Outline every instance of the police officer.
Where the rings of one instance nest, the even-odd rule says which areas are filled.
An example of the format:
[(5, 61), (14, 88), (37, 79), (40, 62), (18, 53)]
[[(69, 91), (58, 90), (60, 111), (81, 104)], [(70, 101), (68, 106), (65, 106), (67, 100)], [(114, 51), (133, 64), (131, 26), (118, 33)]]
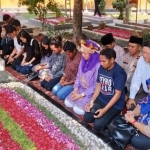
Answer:
[(137, 65), (138, 60), (142, 54), (141, 53), (142, 45), (143, 39), (139, 37), (133, 36), (131, 36), (128, 43), (128, 53), (126, 53), (126, 54), (122, 56), (122, 58), (119, 63), (120, 66), (122, 66), (127, 74), (126, 88), (126, 100), (128, 99), (130, 91), (130, 86), (133, 75)]

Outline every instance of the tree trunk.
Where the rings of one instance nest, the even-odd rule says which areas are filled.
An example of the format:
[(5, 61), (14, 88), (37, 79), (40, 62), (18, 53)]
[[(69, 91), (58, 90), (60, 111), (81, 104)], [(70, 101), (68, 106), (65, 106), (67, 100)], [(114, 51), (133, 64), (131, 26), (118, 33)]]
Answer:
[(123, 8), (120, 8), (119, 12), (120, 12), (118, 19), (124, 20), (123, 19)]
[(129, 13), (130, 15), (129, 10), (130, 10), (129, 7), (129, 2), (130, 1), (126, 0), (126, 4), (125, 15), (125, 23), (128, 24), (129, 22)]
[(74, 0), (74, 4), (73, 15), (73, 40), (75, 41), (76, 36), (80, 35), (82, 32), (82, 0)]

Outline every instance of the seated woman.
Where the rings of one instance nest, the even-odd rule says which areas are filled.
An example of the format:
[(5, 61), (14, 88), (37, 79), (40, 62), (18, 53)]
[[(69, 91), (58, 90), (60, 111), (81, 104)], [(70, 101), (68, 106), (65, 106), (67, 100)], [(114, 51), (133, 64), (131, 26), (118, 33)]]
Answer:
[(116, 52), (113, 50), (108, 48), (106, 49), (101, 51), (100, 54), (100, 59), (101, 65), (98, 72), (96, 89), (95, 90), (93, 95), (90, 101), (86, 106), (85, 108), (86, 112), (84, 115), (85, 122), (94, 123), (94, 128), (99, 131), (104, 130), (107, 124), (116, 116), (120, 113), (123, 108), (125, 104), (125, 84), (127, 76), (123, 68), (121, 67), (116, 63), (115, 64)]
[[(150, 149), (150, 80), (149, 78), (146, 82), (149, 89), (149, 93), (148, 96), (140, 100), (139, 102), (133, 111), (129, 111), (125, 114), (125, 118), (127, 122), (131, 123), (133, 126), (139, 130), (139, 136), (134, 135), (131, 139), (130, 144), (135, 148), (141, 150), (146, 150)], [(134, 117), (136, 117), (139, 116), (137, 120), (137, 122)]]
[(54, 86), (53, 91), (52, 89), (53, 94), (57, 95), (57, 96), (60, 100), (64, 100), (73, 90), (73, 86), (76, 76), (78, 69), (79, 64), (81, 57), (81, 53), (76, 49), (76, 45), (73, 43), (69, 41), (68, 41), (64, 44), (63, 48), (66, 53), (67, 58), (66, 62), (66, 66), (62, 77), (59, 83)]
[(52, 90), (52, 89), (60, 80), (64, 71), (64, 70), (66, 63), (66, 55), (62, 47), (62, 45), (61, 40), (60, 40), (57, 38), (53, 38), (50, 43), (50, 47), (53, 52), (51, 56), (50, 62), (49, 63), (49, 67), (48, 69), (44, 74), (42, 78), (45, 79), (41, 82), (41, 86), (45, 88), (50, 91)]
[(23, 30), (18, 34), (18, 41), (24, 45), (24, 56), (22, 61), (21, 64), (16, 66), (16, 70), (21, 73), (23, 74), (27, 74), (31, 72), (31, 68), (35, 65), (39, 63), (41, 58), (40, 49), (38, 42), (29, 35), (29, 33)]
[(84, 109), (86, 104), (89, 102), (95, 89), (96, 84), (96, 80), (98, 72), (98, 70), (100, 66), (99, 54), (96, 52), (98, 49), (97, 45), (92, 42), (93, 41), (87, 40), (84, 42), (82, 41), (81, 47), (82, 53), (82, 57), (78, 70), (77, 76), (75, 81), (74, 88), (73, 92), (68, 95), (65, 100), (65, 106), (68, 107), (73, 108), (73, 110), (76, 114), (80, 115), (84, 115), (85, 111)]
[(42, 79), (44, 71), (45, 72), (47, 72), (45, 71), (50, 69), (48, 69), (49, 67), (49, 62), (51, 58), (52, 52), (51, 48), (50, 50), (50, 44), (49, 46), (50, 42), (50, 39), (46, 36), (44, 36), (41, 41), (41, 49), (42, 57), (40, 63), (41, 64), (38, 64), (32, 68), (33, 73), (29, 75), (28, 79), (29, 78), (31, 78), (37, 76)]

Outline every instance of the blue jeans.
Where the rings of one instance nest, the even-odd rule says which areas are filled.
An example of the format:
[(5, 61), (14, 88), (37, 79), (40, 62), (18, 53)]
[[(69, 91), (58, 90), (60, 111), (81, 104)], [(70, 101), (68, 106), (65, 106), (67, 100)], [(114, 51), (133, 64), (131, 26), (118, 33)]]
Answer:
[(56, 96), (61, 100), (65, 100), (65, 99), (73, 90), (73, 86), (71, 85), (63, 86), (59, 83), (57, 84), (53, 87), (52, 92), (54, 95), (58, 95)]
[(107, 105), (105, 104), (98, 99), (97, 98), (95, 102), (94, 102), (93, 106), (90, 111), (91, 112), (85, 112), (84, 116), (84, 120), (89, 123), (94, 123), (94, 129), (98, 131), (105, 130), (107, 124), (108, 125), (111, 121), (111, 120), (117, 116), (118, 116), (121, 111), (122, 110), (118, 110), (112, 107), (101, 117), (99, 118), (94, 118), (95, 113), (98, 109), (103, 108)]
[(135, 148), (141, 150), (146, 150), (150, 149), (150, 138), (146, 136), (139, 132), (139, 136), (135, 136), (135, 134), (131, 139), (130, 144)]
[(61, 77), (57, 77), (57, 78), (52, 79), (48, 82), (45, 80), (44, 79), (41, 83), (41, 86), (50, 91), (52, 91), (53, 87), (60, 81)]
[(31, 68), (33, 67), (28, 65), (26, 66), (17, 65), (16, 67), (16, 71), (19, 72), (23, 74), (27, 74), (31, 72)]

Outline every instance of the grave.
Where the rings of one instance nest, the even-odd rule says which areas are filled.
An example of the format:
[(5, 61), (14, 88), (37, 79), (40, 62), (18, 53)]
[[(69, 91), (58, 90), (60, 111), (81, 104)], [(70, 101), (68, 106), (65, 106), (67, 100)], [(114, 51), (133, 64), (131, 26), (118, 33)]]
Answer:
[[(115, 26), (119, 27), (126, 28), (134, 30), (135, 28), (135, 23), (123, 24), (119, 23), (115, 23)], [(149, 28), (150, 26), (150, 24), (142, 24), (138, 23), (136, 29), (138, 30), (142, 30), (146, 28)]]
[[(50, 24), (52, 29), (54, 30), (58, 30), (71, 29), (73, 28), (73, 23), (72, 22), (66, 23), (64, 22), (66, 21), (62, 22), (60, 20), (60, 23), (56, 21), (55, 23), (54, 21), (55, 19), (50, 19), (47, 21), (46, 22)], [(42, 28), (42, 21), (38, 20), (34, 18), (29, 18), (28, 23), (34, 26)], [(86, 20), (84, 19), (82, 23), (82, 25), (83, 27), (88, 26), (92, 24), (91, 21)]]
[(107, 23), (105, 24), (113, 23), (113, 18), (105, 16), (100, 17), (98, 16), (84, 15), (83, 14), (83, 19), (88, 20), (92, 22), (92, 24), (96, 24), (97, 25), (103, 22)]
[[(96, 41), (100, 41), (101, 37), (106, 34), (102, 33), (95, 32), (87, 29), (82, 29), (82, 33), (84, 33), (88, 38)], [(127, 39), (119, 38), (114, 36), (115, 38), (116, 44), (121, 45), (119, 46), (126, 47), (127, 46), (128, 40)]]
[(107, 25), (104, 23), (102, 23), (98, 26), (88, 26), (88, 28), (83, 28), (82, 31), (87, 37), (91, 39), (96, 41), (100, 41), (101, 37), (106, 34), (108, 33), (112, 33), (115, 38), (116, 44), (121, 45), (119, 46), (125, 47), (127, 46), (128, 40), (133, 32), (133, 30), (129, 29), (131, 30), (116, 27), (116, 26), (111, 25), (107, 24)]

